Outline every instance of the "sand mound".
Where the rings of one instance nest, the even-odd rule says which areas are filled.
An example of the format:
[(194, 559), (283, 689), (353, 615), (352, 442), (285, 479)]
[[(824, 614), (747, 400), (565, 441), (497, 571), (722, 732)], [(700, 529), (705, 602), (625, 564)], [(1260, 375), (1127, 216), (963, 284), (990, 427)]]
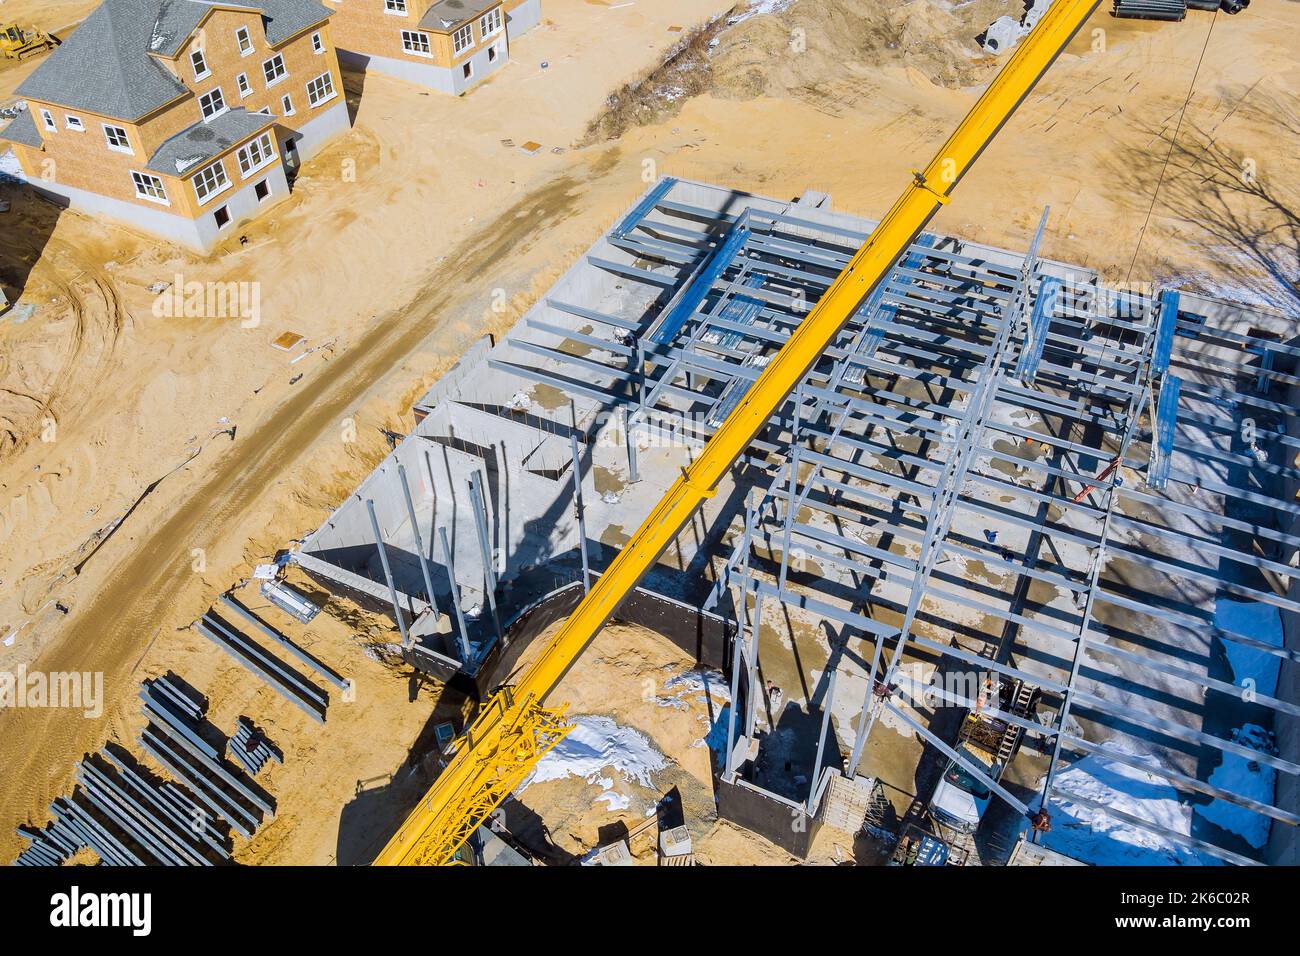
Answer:
[(1015, 0), (976, 0), (955, 6), (941, 0), (757, 0), (740, 4), (685, 37), (657, 68), (612, 93), (602, 114), (591, 123), (584, 145), (615, 138), (635, 126), (655, 123), (677, 114), (685, 101), (706, 91), (719, 98), (788, 97), (823, 102), (831, 112), (856, 100), (852, 80), (888, 67), (910, 72), (919, 82), (954, 88), (981, 82), (996, 68), (996, 58), (984, 54), (975, 40), (995, 17), (1009, 14), (1019, 17), (1023, 5)]

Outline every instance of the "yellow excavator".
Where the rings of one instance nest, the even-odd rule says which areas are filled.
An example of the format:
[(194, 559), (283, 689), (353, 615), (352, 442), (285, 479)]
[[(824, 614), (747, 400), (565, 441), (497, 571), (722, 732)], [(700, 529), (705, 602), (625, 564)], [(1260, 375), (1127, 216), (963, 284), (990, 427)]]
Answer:
[(20, 60), (30, 56), (38, 55), (59, 46), (62, 41), (56, 36), (42, 31), (34, 27), (25, 30), (17, 25), (11, 24), (0, 24), (0, 49), (6, 58)]
[(881, 283), (940, 208), (948, 203), (955, 187), (1098, 6), (1101, 0), (1057, 0), (1020, 44), (958, 128), (924, 169), (915, 172), (892, 208), (702, 449), (698, 457), (674, 484), (518, 682), (502, 688), (487, 700), (467, 732), (454, 743), (446, 768), (375, 860), (375, 865), (443, 865), (457, 862), (457, 851), (569, 729), (564, 705), (547, 706), (548, 694), (707, 498), (853, 314)]

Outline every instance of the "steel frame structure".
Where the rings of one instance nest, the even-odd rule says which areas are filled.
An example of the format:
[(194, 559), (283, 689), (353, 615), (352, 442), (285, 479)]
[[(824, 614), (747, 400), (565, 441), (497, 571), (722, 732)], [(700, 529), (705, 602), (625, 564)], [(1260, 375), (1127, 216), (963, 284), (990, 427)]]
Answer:
[[(738, 591), (734, 701), (723, 774), (735, 775), (753, 735), (758, 692), (736, 694), (741, 674), (753, 689), (762, 603), (771, 599), (840, 625), (874, 645), (849, 767), (856, 768), (877, 717), (886, 710), (976, 775), (1025, 817), (1061, 802), (1094, 806), (1059, 784), (1063, 764), (1093, 754), (1163, 777), (1177, 790), (1229, 801), (1287, 825), (1300, 822), (1296, 812), (1209, 784), (1195, 766), (1197, 755), (1236, 754), (1294, 776), (1300, 765), (1237, 743), (1188, 703), (1198, 694), (1219, 694), (1295, 718), (1300, 707), (1211, 675), (1209, 661), (1223, 640), (1295, 662), (1295, 653), (1214, 624), (1216, 594), (1300, 612), (1285, 590), (1299, 538), (1293, 535), (1297, 411), (1276, 391), (1300, 384), (1290, 369), (1300, 349), (1263, 335), (1216, 329), (1173, 291), (1110, 292), (1089, 272), (1038, 258), (1041, 224), (1027, 254), (990, 255), (954, 239), (922, 234), (753, 442), (744, 462), (759, 491), (708, 604)], [(622, 411), (631, 473), (637, 475), (637, 435), (666, 431), (674, 440), (701, 447), (849, 260), (867, 232), (804, 214), (797, 203), (776, 212), (753, 205), (721, 213), (674, 199), (674, 180), (664, 179), (607, 237), (632, 263), (589, 255), (588, 264), (660, 295), (645, 316), (610, 314), (548, 298), (545, 308), (593, 326), (581, 333), (535, 318), (509, 344), (527, 363), (492, 360), (495, 368)], [(1038, 801), (1016, 796), (959, 755), (905, 706), (918, 692), (899, 671), (906, 658), (1018, 676), (1042, 691), (1046, 723), (994, 711), (1041, 742), (1050, 759)], [(1231, 863), (1257, 862), (1242, 853), (1101, 807), (1114, 817)], [(999, 624), (997, 635), (950, 625), (954, 608)], [(791, 572), (793, 556), (836, 571), (815, 581)], [(1012, 585), (1008, 594), (963, 571), (974, 561)], [(536, 333), (579, 341), (590, 349), (583, 356), (538, 341)], [(1147, 755), (1107, 744), (1120, 734), (1145, 741)], [(806, 802), (811, 813), (820, 794), (814, 778)]]

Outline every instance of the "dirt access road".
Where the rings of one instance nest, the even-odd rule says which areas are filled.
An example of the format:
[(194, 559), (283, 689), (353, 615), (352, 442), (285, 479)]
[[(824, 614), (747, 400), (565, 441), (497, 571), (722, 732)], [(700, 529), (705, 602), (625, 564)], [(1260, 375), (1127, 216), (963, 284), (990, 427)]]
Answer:
[[(952, 9), (943, 1), (801, 0), (779, 15), (754, 17), (719, 39), (710, 79), (687, 82), (699, 67), (690, 61), (664, 78), (664, 101), (611, 142), (527, 157), (500, 139), (536, 134), (546, 104), (565, 122), (541, 137), (549, 143), (575, 143), (605, 94), (589, 84), (630, 73), (664, 49), (665, 23), (619, 39), (589, 29), (615, 9), (584, 0), (552, 0), (546, 16), (557, 18), (547, 72), (521, 54), (514, 73), (448, 105), (376, 79), (367, 79), (352, 145), (364, 175), (346, 190), (322, 174), (299, 187), (297, 205), (270, 216), (247, 250), (229, 249), (211, 263), (182, 263), (187, 275), (224, 266), (240, 279), (267, 278), (268, 314), (278, 311), (315, 341), (339, 334), (339, 354), (290, 387), (282, 364), (270, 367), (267, 348), (235, 338), (230, 328), (133, 328), (128, 369), (90, 404), (114, 442), (127, 432), (174, 445), (98, 445), (106, 466), (80, 484), (74, 467), (11, 540), (56, 556), (54, 533), (77, 522), (107, 478), (143, 461), (150, 479), (176, 458), (186, 436), (223, 411), (240, 423), (235, 443), (212, 443), (196, 461), (167, 479), (71, 585), (73, 613), (35, 662), (39, 668), (104, 670), (109, 717), (95, 723), (57, 712), (0, 714), (0, 766), (7, 772), (0, 813), (0, 859), (17, 844), (9, 825), (38, 814), (68, 785), (73, 761), (125, 727), (117, 708), (134, 707), (132, 671), (147, 645), (162, 633), (152, 657), (164, 656), (168, 631), (184, 627), (259, 557), (319, 523), (383, 454), (378, 427), (409, 428), (409, 403), (483, 331), (501, 332), (642, 191), (647, 160), (660, 172), (787, 198), (811, 187), (832, 193), (837, 209), (880, 216), (909, 173), (941, 143), (996, 66), (971, 52), (970, 37), (1011, 4), (984, 0)], [(1125, 279), (1157, 172), (1148, 166), (1175, 126), (1210, 24), (1203, 16), (1175, 25), (1125, 25), (1101, 15), (1081, 36), (1018, 113), (934, 226), (939, 231), (1015, 248), (1025, 245), (1045, 203), (1053, 206), (1045, 253)], [(1292, 53), (1300, 28), (1300, 5), (1259, 0), (1242, 17), (1219, 19), (1183, 129), (1184, 140), (1204, 130), (1234, 154), (1257, 159), (1261, 183), (1283, 192), (1224, 196), (1253, 235), (1266, 235), (1280, 204), (1293, 210), (1294, 152), (1276, 124), (1300, 104), (1300, 73)], [(1192, 270), (1238, 290), (1258, 263), (1225, 253), (1202, 209), (1186, 211), (1168, 198), (1205, 196), (1204, 177), (1167, 178), (1135, 273), (1182, 281)], [(120, 289), (130, 268), (138, 316), (143, 287), (172, 273), (172, 260), (135, 265), (114, 254), (120, 237), (89, 245), (97, 225), (64, 215), (54, 235), (61, 244), (123, 263), (108, 278)], [(176, 368), (176, 390), (139, 411), (129, 400), (131, 384)], [(359, 452), (330, 436), (344, 417), (354, 417), (369, 443)], [(486, 304), (493, 287), (521, 291), (507, 313), (492, 314)], [(599, 36), (599, 44), (574, 54), (572, 30)], [(75, 422), (63, 428), (67, 447), (98, 447), (77, 435)], [(450, 108), (460, 106), (458, 137), (443, 141)], [(1105, 53), (1089, 46), (1093, 27), (1108, 31)], [(205, 549), (207, 572), (191, 572), (193, 548)], [(133, 497), (145, 483), (130, 473), (122, 485)], [(229, 408), (264, 382), (255, 403)], [(808, 41), (804, 53), (790, 49), (795, 30)], [(27, 483), (32, 467), (25, 458), (14, 470)], [(539, 90), (521, 117), (519, 98)]]
[[(265, 555), (318, 522), (384, 452), (379, 429), (409, 427), (409, 404), (478, 337), (510, 325), (518, 312), (490, 312), (491, 290), (542, 288), (554, 278), (557, 261), (590, 243), (605, 221), (643, 188), (636, 171), (614, 171), (606, 149), (531, 157), (495, 144), (530, 120), (548, 130), (550, 142), (571, 143), (581, 135), (606, 91), (654, 65), (680, 36), (664, 28), (670, 17), (688, 27), (730, 7), (720, 0), (673, 0), (652, 12), (658, 21), (650, 35), (643, 19), (607, 29), (604, 47), (579, 76), (573, 54), (546, 52), (572, 31), (588, 29), (605, 8), (570, 0), (555, 0), (547, 16), (568, 17), (562, 32), (550, 26), (532, 48), (521, 42), (517, 56), (551, 56), (544, 84), (535, 63), (522, 60), (472, 99), (428, 100), (417, 88), (367, 77), (355, 138), (378, 142), (376, 168), (352, 190), (324, 176), (298, 190), (318, 203), (309, 210), (302, 199), (267, 218), (298, 235), (297, 264), (268, 281), (268, 294), (284, 298), (283, 315), (318, 341), (337, 332), (338, 347), (298, 366), (305, 375), (293, 385), (284, 365), (265, 389), (257, 377), (221, 382), (222, 374), (240, 375), (266, 355), (243, 346), (212, 348), (211, 339), (232, 334), (231, 328), (178, 330), (151, 342), (147, 321), (135, 324), (136, 344), (119, 352), (120, 365), (129, 360), (138, 384), (158, 375), (210, 380), (204, 391), (223, 402), (189, 405), (181, 394), (147, 414), (131, 412), (132, 385), (126, 383), (88, 416), (96, 428), (161, 435), (180, 446), (186, 434), (206, 435), (209, 409), (236, 406), (237, 438), (205, 441), (201, 455), (166, 477), (58, 595), (73, 611), (64, 620), (50, 607), (40, 617), (43, 644), (28, 667), (46, 672), (95, 671), (104, 673), (105, 715), (91, 720), (68, 711), (13, 709), (0, 713), (0, 762), (7, 783), (0, 795), (0, 859), (18, 848), (10, 824), (42, 817), (50, 801), (69, 788), (74, 760), (112, 736), (129, 740), (125, 716), (134, 706), (138, 664), (157, 637), (186, 626), (247, 568), (250, 557)], [(497, 152), (479, 163), (477, 176), (503, 181), (493, 164), (522, 168), (518, 188), (476, 191), (458, 175), (466, 159), (449, 148), (447, 162), (434, 162), (421, 123), (450, 109), (461, 109), (471, 145), (491, 136)], [(177, 460), (177, 447), (121, 460), (109, 444), (105, 473), (136, 467), (155, 478)], [(551, 111), (520, 95), (515, 110), (494, 119), (473, 108), (509, 96), (509, 84), (526, 85)], [(80, 520), (90, 498), (86, 488), (47, 509), (55, 523)], [(100, 223), (64, 213), (54, 240), (105, 229)], [(7, 560), (65, 561), (39, 536), (31, 551), (7, 550)], [(412, 218), (440, 226), (452, 241), (434, 245), (406, 228)], [(289, 268), (296, 249), (283, 243), (264, 246), (262, 258)], [(350, 325), (308, 326), (323, 313), (343, 310)], [(75, 422), (63, 427), (61, 446), (99, 444), (74, 432)], [(355, 420), (363, 439), (346, 448), (340, 438), (345, 420)], [(411, 164), (424, 169), (432, 196), (412, 188)], [(387, 228), (365, 247), (369, 216), (379, 216)], [(113, 244), (131, 241), (112, 236), (92, 254), (113, 260)], [(235, 249), (193, 269), (212, 268), (245, 253)], [(565, 95), (565, 84), (586, 82), (584, 96)], [(166, 272), (151, 263), (136, 285)], [(310, 213), (315, 221), (304, 231), (294, 217)], [(112, 281), (122, 283), (130, 263), (113, 271)], [(374, 203), (388, 194), (392, 212)]]

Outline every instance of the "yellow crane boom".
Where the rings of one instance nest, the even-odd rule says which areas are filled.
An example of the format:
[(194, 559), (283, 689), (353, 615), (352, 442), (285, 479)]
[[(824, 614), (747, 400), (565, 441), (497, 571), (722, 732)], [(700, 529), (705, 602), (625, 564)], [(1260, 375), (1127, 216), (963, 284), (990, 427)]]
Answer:
[(374, 862), (378, 865), (445, 864), (568, 729), (562, 709), (545, 709), (545, 698), (630, 592), (672, 542), (842, 328), (903, 255), (993, 138), (1096, 8), (1101, 0), (1057, 0), (1015, 51), (973, 108), (925, 169), (917, 173), (892, 208), (702, 449), (701, 453), (666, 494), (516, 685), (493, 696), (458, 745), (444, 771)]

